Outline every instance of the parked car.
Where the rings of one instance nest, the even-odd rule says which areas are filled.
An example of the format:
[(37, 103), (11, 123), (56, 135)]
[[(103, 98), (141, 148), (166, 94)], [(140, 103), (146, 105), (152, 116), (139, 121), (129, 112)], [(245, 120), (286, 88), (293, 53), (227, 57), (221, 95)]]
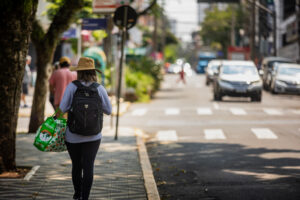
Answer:
[(222, 60), (211, 60), (208, 64), (208, 65), (205, 71), (206, 77), (206, 85), (208, 85), (214, 81), (214, 75), (218, 70), (218, 68), (221, 64)]
[(259, 75), (258, 71), (255, 65), (252, 61), (235, 61), (231, 60), (231, 61), (224, 60), (220, 66), (218, 71), (217, 76), (214, 82), (213, 92), (214, 94), (214, 100), (218, 101), (222, 100), (222, 96), (246, 97), (251, 97), (251, 101), (261, 101), (262, 95), (262, 82)]
[(298, 64), (281, 63), (276, 65), (272, 75), (271, 91), (275, 94), (278, 93), (295, 93), (300, 94), (300, 65)]
[(294, 63), (294, 61), (290, 59), (279, 57), (267, 57), (263, 59), (262, 64), (263, 76), (262, 76), (263, 81), (263, 85), (264, 89), (269, 90), (272, 82), (272, 72), (276, 63)]

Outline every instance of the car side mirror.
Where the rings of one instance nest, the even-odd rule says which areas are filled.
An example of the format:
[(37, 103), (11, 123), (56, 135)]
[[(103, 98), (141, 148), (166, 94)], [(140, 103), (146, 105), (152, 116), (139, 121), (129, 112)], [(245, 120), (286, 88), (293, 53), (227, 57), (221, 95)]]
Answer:
[(263, 76), (262, 75), (264, 74), (264, 72), (261, 68), (259, 71), (259, 75)]

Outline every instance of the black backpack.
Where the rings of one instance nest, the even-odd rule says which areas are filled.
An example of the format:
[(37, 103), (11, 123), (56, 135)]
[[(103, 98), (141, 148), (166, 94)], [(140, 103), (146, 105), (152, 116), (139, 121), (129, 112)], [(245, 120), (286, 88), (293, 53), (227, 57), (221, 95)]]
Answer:
[(96, 88), (100, 85), (97, 83), (93, 83), (88, 87), (83, 85), (77, 80), (72, 82), (78, 87), (73, 97), (73, 101), (72, 102), (71, 107), (68, 113), (68, 119), (67, 123), (69, 128), (72, 133), (74, 133), (86, 136), (95, 135), (101, 132), (103, 124), (103, 115), (102, 102), (100, 97), (98, 93), (98, 89)]

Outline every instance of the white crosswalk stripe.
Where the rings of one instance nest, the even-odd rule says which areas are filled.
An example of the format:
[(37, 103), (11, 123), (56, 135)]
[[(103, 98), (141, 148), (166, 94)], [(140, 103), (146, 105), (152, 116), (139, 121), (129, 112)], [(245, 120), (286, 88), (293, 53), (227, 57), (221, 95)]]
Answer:
[(258, 139), (276, 139), (278, 138), (270, 129), (266, 128), (252, 128), (251, 131), (255, 134)]
[(148, 110), (145, 108), (141, 108), (139, 109), (135, 109), (131, 114), (134, 116), (142, 116), (146, 114)]
[(165, 109), (165, 114), (168, 115), (179, 115), (180, 114), (180, 110), (177, 108), (169, 108)]
[(214, 109), (219, 110), (220, 108), (219, 104), (215, 102), (213, 103)]
[(197, 108), (197, 111), (198, 115), (212, 115), (212, 110), (209, 108), (201, 107), (203, 108)]
[(263, 111), (269, 115), (282, 115), (283, 114), (280, 110), (271, 108), (266, 108), (262, 109), (265, 110)]
[(164, 131), (158, 131), (156, 135), (157, 140), (160, 141), (178, 141), (178, 139), (177, 134), (175, 130), (166, 130)]
[(292, 113), (299, 115), (300, 115), (300, 110), (296, 109), (295, 109), (291, 111), (294, 112)]
[(235, 115), (247, 115), (246, 111), (244, 109), (240, 108), (230, 108), (231, 113)]
[(226, 137), (221, 129), (205, 129), (204, 131), (204, 135), (205, 139), (209, 140), (222, 139), (226, 139)]
[(203, 86), (204, 85), (200, 83), (196, 83), (196, 88), (202, 88)]

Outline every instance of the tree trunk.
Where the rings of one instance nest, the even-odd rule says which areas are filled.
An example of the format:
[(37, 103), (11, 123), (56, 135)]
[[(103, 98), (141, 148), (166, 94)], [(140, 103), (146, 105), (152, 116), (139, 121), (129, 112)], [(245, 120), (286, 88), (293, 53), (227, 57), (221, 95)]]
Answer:
[(1, 107), (0, 112), (1, 119), (0, 120), (0, 172), (14, 170), (16, 169), (15, 154), (16, 129), (17, 123), (19, 106), (20, 104), (21, 86), (24, 72), (26, 56), (28, 51), (29, 39), (33, 21), (37, 6), (37, 0), (23, 2), (6, 0), (8, 1), (1, 2), (0, 9), (0, 27), (1, 25), (0, 34), (0, 71), (1, 69), (0, 78), (0, 103)]
[(48, 88), (48, 82), (49, 74), (48, 70), (52, 59), (53, 53), (59, 40), (62, 33), (67, 30), (74, 19), (76, 13), (82, 8), (84, 4), (84, 0), (65, 0), (63, 5), (60, 8), (54, 17), (52, 22), (47, 32), (45, 33), (41, 26), (36, 20), (33, 26), (34, 29), (31, 38), (36, 48), (37, 52), (37, 77), (34, 95), (29, 126), (29, 133), (33, 133), (37, 131), (38, 127), (41, 125), (44, 120), (44, 112), (47, 94)]
[(37, 70), (37, 75), (36, 84), (34, 92), (33, 105), (31, 110), (31, 114), (29, 128), (29, 133), (34, 133), (42, 123), (44, 120), (44, 113), (46, 100), (48, 89), (48, 82), (50, 66), (48, 64), (52, 57), (54, 49), (52, 48), (50, 49), (46, 47), (42, 48), (43, 44), (42, 46), (36, 47), (37, 51), (37, 64), (36, 62)]

